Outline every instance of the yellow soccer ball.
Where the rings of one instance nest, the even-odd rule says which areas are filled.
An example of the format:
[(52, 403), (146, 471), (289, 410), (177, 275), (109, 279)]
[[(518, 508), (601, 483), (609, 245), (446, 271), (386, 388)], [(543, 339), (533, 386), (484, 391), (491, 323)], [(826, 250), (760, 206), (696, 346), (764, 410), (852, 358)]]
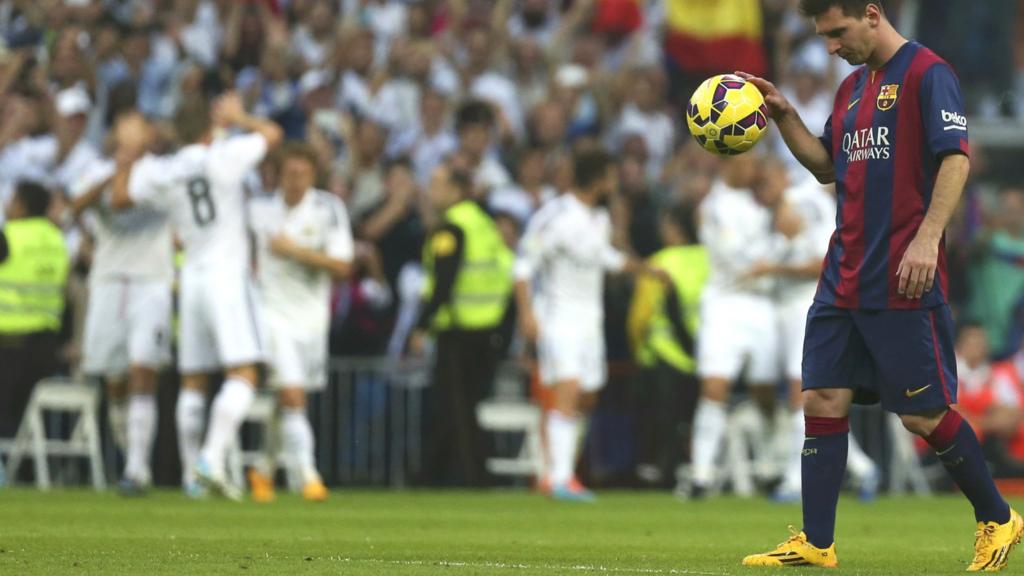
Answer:
[(713, 153), (721, 155), (737, 155), (749, 150), (767, 133), (768, 115), (763, 96), (756, 86), (733, 74), (723, 74), (705, 80), (692, 95), (686, 110), (687, 127), (701, 147)]

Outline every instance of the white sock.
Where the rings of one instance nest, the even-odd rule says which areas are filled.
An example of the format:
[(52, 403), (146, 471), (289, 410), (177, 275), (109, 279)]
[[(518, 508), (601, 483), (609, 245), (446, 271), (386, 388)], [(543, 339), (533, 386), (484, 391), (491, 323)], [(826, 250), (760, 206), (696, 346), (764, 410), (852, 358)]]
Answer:
[(791, 430), (793, 441), (793, 446), (784, 476), (782, 484), (783, 490), (800, 492), (802, 485), (802, 453), (805, 435), (805, 421), (803, 409), (795, 410), (791, 415), (792, 421), (791, 426)]
[(127, 407), (128, 403), (125, 398), (110, 398), (108, 405), (108, 423), (110, 427), (113, 439), (116, 446), (123, 451), (127, 451)]
[(720, 452), (726, 426), (726, 420), (727, 416), (725, 403), (700, 397), (694, 418), (692, 456), (693, 480), (694, 484), (707, 487), (713, 480), (715, 473), (715, 462)]
[(848, 434), (849, 440), (848, 457), (847, 468), (852, 477), (858, 480), (863, 479), (875, 470), (875, 464), (866, 454), (855, 439), (855, 435), (852, 432)]
[(157, 411), (156, 398), (154, 394), (134, 394), (130, 397), (128, 405), (128, 446), (125, 473), (126, 477), (145, 484), (149, 483), (151, 478), (150, 467), (150, 460), (157, 421)]
[(180, 389), (176, 406), (176, 422), (180, 456), (183, 474), (183, 483), (188, 484), (195, 481), (195, 463), (199, 453), (205, 421), (206, 403), (206, 397), (204, 393), (191, 389)]
[(316, 469), (314, 452), (315, 442), (312, 428), (304, 409), (286, 408), (282, 410), (282, 419), (281, 424), (283, 444), (286, 453), (293, 458), (303, 483), (307, 483), (320, 480), (320, 477)]
[(212, 474), (223, 475), (226, 465), (227, 450), (236, 442), (239, 429), (255, 396), (255, 389), (247, 381), (237, 378), (229, 378), (223, 385), (212, 405), (210, 425), (200, 455), (212, 468)]
[(552, 485), (563, 484), (573, 479), (577, 453), (579, 417), (567, 415), (557, 410), (549, 410), (547, 414), (547, 437), (550, 469), (549, 474), (549, 479)]

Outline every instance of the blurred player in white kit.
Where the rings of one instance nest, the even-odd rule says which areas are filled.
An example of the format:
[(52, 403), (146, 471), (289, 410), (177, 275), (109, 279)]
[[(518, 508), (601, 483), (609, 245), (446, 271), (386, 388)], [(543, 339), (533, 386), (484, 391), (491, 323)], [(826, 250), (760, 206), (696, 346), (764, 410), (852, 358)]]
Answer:
[[(802, 403), (802, 372), (803, 344), (807, 313), (815, 294), (823, 260), (835, 226), (836, 202), (832, 195), (812, 177), (808, 176), (801, 182), (791, 185), (788, 169), (781, 160), (767, 159), (754, 186), (757, 200), (774, 214), (777, 228), (781, 219), (793, 220), (780, 225), (790, 228), (794, 234), (785, 240), (774, 262), (756, 263), (750, 277), (773, 277), (776, 283), (775, 290), (779, 322), (779, 336), (782, 347), (781, 354), (788, 386), (794, 444), (783, 480), (772, 497), (778, 502), (799, 502), (801, 489), (801, 453), (804, 441), (804, 419)], [(856, 442), (854, 435), (849, 434), (848, 470), (858, 487), (862, 501), (873, 498), (877, 490), (879, 477), (876, 466)]]
[[(74, 214), (82, 215), (96, 242), (89, 279), (89, 297), (86, 315), (82, 369), (86, 374), (103, 376), (108, 387), (110, 418), (115, 437), (126, 451), (126, 464), (118, 490), (125, 495), (140, 495), (152, 483), (150, 460), (157, 427), (156, 390), (158, 371), (170, 361), (173, 266), (173, 245), (167, 214), (150, 208), (136, 208), (118, 213), (109, 207), (110, 184), (117, 168), (113, 160), (102, 159), (93, 164), (70, 188)], [(126, 391), (128, 396), (126, 409), (122, 400)]]
[(537, 344), (542, 384), (554, 388), (554, 406), (546, 415), (548, 475), (541, 482), (541, 489), (556, 499), (571, 501), (591, 501), (595, 496), (574, 477), (580, 427), (605, 383), (606, 367), (603, 321), (603, 287), (605, 272), (649, 272), (665, 278), (664, 272), (651, 269), (642, 261), (629, 257), (611, 245), (611, 222), (604, 201), (617, 184), (617, 174), (613, 162), (603, 151), (578, 152), (574, 160), (575, 186), (573, 191), (548, 201), (531, 219), (523, 236), (514, 270), (516, 297), (522, 332), (526, 339)]
[[(202, 95), (185, 99), (174, 122), (183, 142), (189, 143), (172, 155), (162, 157), (143, 153), (149, 130), (144, 121), (138, 116), (127, 119), (122, 131), (128, 134), (113, 181), (112, 207), (119, 208), (141, 205), (168, 211), (184, 250), (179, 299), (180, 325), (179, 369), (183, 377), (176, 412), (186, 494), (201, 496), (203, 485), (233, 500), (241, 497), (239, 490), (226, 479), (226, 455), (253, 400), (258, 379), (258, 365), (265, 360), (265, 343), (253, 288), (243, 180), (282, 139), (282, 131), (275, 123), (248, 116), (238, 95), (231, 93), (217, 98), (211, 109)], [(209, 429), (201, 446), (209, 374), (224, 370), (226, 378), (212, 406)], [(239, 135), (227, 135), (232, 128), (247, 132)]]
[[(347, 211), (338, 197), (314, 187), (317, 174), (317, 158), (311, 148), (301, 144), (289, 144), (280, 157), (280, 190), (272, 196), (254, 199), (249, 203), (251, 226), (256, 237), (258, 281), (261, 293), (269, 343), (270, 385), (277, 389), (281, 410), (281, 432), (285, 451), (293, 459), (302, 483), (302, 497), (311, 501), (323, 501), (329, 496), (315, 465), (313, 431), (307, 416), (306, 391), (322, 390), (326, 383), (330, 313), (330, 293), (333, 280), (348, 277), (354, 257), (354, 245)], [(262, 471), (253, 470), (250, 474), (253, 500), (268, 501), (273, 498), (273, 481)]]
[(774, 249), (771, 213), (755, 201), (751, 188), (755, 179), (760, 160), (754, 153), (727, 158), (723, 163), (721, 175), (699, 207), (699, 236), (710, 257), (710, 275), (701, 297), (701, 318), (697, 346), (697, 368), (702, 384), (694, 419), (692, 447), (692, 475), (688, 486), (681, 486), (680, 494), (695, 498), (703, 497), (716, 481), (716, 461), (722, 449), (727, 423), (727, 410), (731, 387), (745, 366), (749, 394), (767, 411), (774, 403), (778, 361), (775, 307), (771, 297), (771, 281), (767, 279), (749, 279), (744, 276), (756, 262), (769, 259)]

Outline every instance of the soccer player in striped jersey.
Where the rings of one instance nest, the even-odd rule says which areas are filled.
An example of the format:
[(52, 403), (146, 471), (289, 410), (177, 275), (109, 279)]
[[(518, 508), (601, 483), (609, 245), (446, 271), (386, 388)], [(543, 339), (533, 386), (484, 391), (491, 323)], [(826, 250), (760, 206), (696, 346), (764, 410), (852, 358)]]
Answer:
[(898, 414), (906, 428), (926, 440), (973, 507), (977, 527), (974, 557), (967, 571), (996, 571), (1005, 566), (1011, 547), (1021, 539), (1024, 522), (997, 491), (972, 428), (951, 406), (957, 397), (953, 320), (947, 300), (944, 231), (958, 202), (969, 172), (967, 121), (956, 76), (948, 64), (924, 46), (904, 39), (891, 25), (878, 2), (863, 0), (800, 0), (801, 12), (813, 18), (817, 33), (825, 39), (829, 52), (859, 67), (842, 82), (835, 97), (833, 111), (820, 138), (813, 135), (783, 95), (769, 81), (743, 74), (764, 93), (770, 112), (791, 152), (821, 183), (836, 183), (838, 205), (835, 231), (831, 238), (814, 302), (808, 313), (802, 367), (806, 424), (802, 471), (803, 530), (770, 552), (745, 557), (744, 565), (837, 565), (834, 540), (836, 505), (847, 458), (849, 405), (873, 395), (885, 410)]

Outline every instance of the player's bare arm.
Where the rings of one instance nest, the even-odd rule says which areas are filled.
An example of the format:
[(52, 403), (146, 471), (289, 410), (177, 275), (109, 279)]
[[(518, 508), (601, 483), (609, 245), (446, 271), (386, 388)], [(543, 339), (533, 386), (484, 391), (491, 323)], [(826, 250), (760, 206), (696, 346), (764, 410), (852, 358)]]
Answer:
[(640, 259), (633, 257), (629, 257), (622, 269), (623, 273), (640, 276), (649, 276), (657, 280), (663, 284), (667, 284), (671, 283), (671, 278), (665, 270), (650, 265), (646, 262)]
[(303, 247), (284, 234), (280, 234), (270, 239), (269, 246), (272, 252), (282, 257), (291, 259), (297, 262), (314, 269), (327, 271), (335, 279), (345, 279), (351, 274), (352, 263), (348, 261), (331, 257), (323, 252)]
[(233, 126), (243, 130), (260, 134), (266, 140), (268, 149), (272, 149), (281, 143), (284, 137), (283, 131), (275, 122), (251, 116), (245, 111), (243, 100), (237, 92), (230, 92), (219, 98), (215, 106), (214, 113), (215, 122), (218, 126), (225, 127)]
[(135, 161), (142, 157), (153, 141), (154, 135), (152, 128), (143, 116), (138, 113), (130, 113), (119, 118), (114, 130), (114, 135), (117, 148), (115, 152), (116, 170), (110, 182), (111, 192), (110, 205), (113, 210), (122, 210), (131, 208), (134, 204), (129, 192), (129, 184), (132, 167)]
[(787, 146), (802, 165), (822, 184), (833, 183), (835, 179), (832, 161), (821, 141), (810, 132), (799, 115), (774, 84), (762, 78), (737, 70), (736, 74), (755, 85), (762, 93), (770, 116), (775, 122)]
[(898, 293), (912, 299), (918, 299), (933, 287), (940, 243), (944, 229), (949, 222), (958, 203), (969, 173), (969, 158), (961, 154), (951, 154), (944, 157), (938, 169), (930, 206), (918, 231), (902, 257), (897, 273), (898, 279)]
[(517, 280), (514, 289), (520, 328), (523, 337), (529, 342), (536, 342), (539, 334), (538, 324), (536, 319), (530, 299), (530, 293), (529, 282), (525, 280)]
[(73, 217), (78, 218), (83, 212), (97, 203), (102, 197), (105, 190), (112, 183), (113, 175), (101, 181), (92, 186), (83, 194), (71, 200), (71, 208)]

